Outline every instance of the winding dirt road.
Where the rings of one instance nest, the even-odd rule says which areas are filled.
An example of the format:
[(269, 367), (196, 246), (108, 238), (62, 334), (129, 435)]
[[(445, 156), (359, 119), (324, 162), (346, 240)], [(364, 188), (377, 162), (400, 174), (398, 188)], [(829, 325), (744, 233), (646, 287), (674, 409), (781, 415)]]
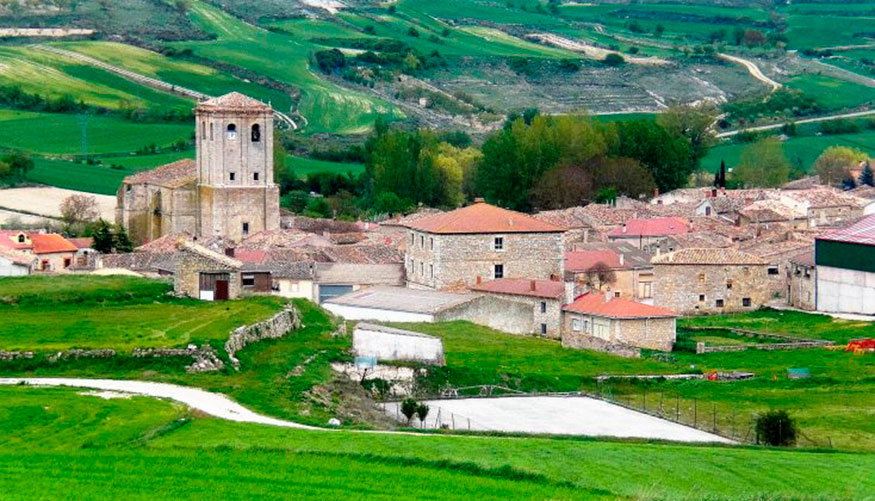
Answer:
[(770, 87), (774, 90), (776, 90), (782, 87), (782, 85), (768, 77), (752, 62), (748, 60), (739, 57), (721, 53), (717, 55), (718, 57), (725, 60), (743, 65), (752, 76)]
[[(875, 115), (875, 110), (864, 110), (866, 111), (853, 112), (827, 116), (796, 120), (792, 120), (796, 124), (801, 124), (821, 122), (840, 119), (864, 117), (864, 116)], [(759, 126), (724, 132), (716, 134), (716, 138), (724, 138), (733, 136), (743, 132), (756, 132), (779, 129), (784, 126), (783, 121), (782, 123)]]

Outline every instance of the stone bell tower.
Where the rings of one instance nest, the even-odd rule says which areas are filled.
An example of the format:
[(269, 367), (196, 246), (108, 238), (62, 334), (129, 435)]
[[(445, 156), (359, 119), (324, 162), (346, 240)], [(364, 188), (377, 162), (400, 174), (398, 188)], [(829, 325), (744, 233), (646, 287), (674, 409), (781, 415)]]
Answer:
[(197, 178), (196, 195), (199, 209), (196, 227), (198, 235), (203, 237), (222, 236), (238, 242), (259, 231), (279, 228), (279, 190), (273, 179), (273, 111), (269, 105), (235, 92), (199, 103), (195, 109), (196, 121)]

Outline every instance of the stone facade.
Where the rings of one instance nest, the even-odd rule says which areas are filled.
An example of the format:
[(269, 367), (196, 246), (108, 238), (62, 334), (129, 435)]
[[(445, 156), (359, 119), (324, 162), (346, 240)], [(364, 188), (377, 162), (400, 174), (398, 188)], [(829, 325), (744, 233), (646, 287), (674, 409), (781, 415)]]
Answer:
[(605, 342), (607, 346), (621, 345), (665, 351), (671, 351), (676, 338), (676, 318), (632, 318), (626, 319), (602, 317), (595, 315), (566, 311), (563, 316), (563, 327), (562, 342), (563, 346), (588, 349), (592, 349), (591, 337)]
[[(405, 267), (407, 279), (410, 286), (438, 289), (458, 288), (475, 285), (478, 279), (487, 280), (498, 278), (524, 278), (547, 279), (564, 276), (564, 249), (562, 232), (542, 233), (486, 233), (464, 234), (438, 234), (410, 229), (407, 236), (407, 251)], [(496, 266), (501, 266), (501, 277), (496, 276)]]
[(443, 322), (457, 320), (465, 320), (480, 325), (511, 334), (528, 335), (532, 334), (533, 328), (532, 307), (527, 303), (514, 300), (508, 300), (490, 295), (479, 295), (471, 300), (444, 310), (434, 316), (434, 322)]
[(257, 232), (279, 228), (279, 188), (273, 183), (273, 112), (269, 106), (236, 93), (200, 103), (196, 108), (196, 161), (185, 160), (126, 178), (117, 195), (116, 223), (123, 225), (138, 245), (171, 233), (186, 232), (203, 237), (223, 237), (237, 242)]
[(206, 276), (214, 276), (221, 275), (223, 280), (228, 279), (228, 299), (233, 299), (239, 297), (241, 290), (240, 270), (242, 266), (240, 262), (216, 253), (195, 244), (184, 243), (179, 247), (175, 257), (174, 290), (176, 294), (202, 299), (213, 300), (216, 296), (207, 297), (203, 293), (217, 291), (204, 286), (203, 282)]
[(671, 308), (682, 314), (717, 314), (735, 312), (752, 311), (767, 303), (770, 299), (772, 286), (767, 264), (746, 264), (742, 265), (720, 264), (654, 264), (654, 292), (655, 304)]
[(788, 295), (787, 300), (790, 305), (796, 308), (811, 311), (816, 310), (816, 297), (815, 293), (816, 277), (816, 267), (812, 264), (804, 264), (791, 261), (787, 270), (788, 290)]
[(255, 324), (239, 327), (232, 332), (224, 346), (230, 360), (235, 368), (239, 368), (240, 362), (235, 356), (236, 352), (242, 349), (249, 344), (266, 339), (274, 339), (284, 337), (288, 332), (298, 329), (302, 326), (299, 311), (290, 303), (284, 310), (264, 321)]
[[(483, 294), (510, 302), (522, 304), (527, 307), (529, 314), (527, 318), (513, 318), (513, 333), (529, 334), (558, 340), (561, 336), (561, 310), (563, 300), (507, 294), (485, 293)], [(502, 321), (511, 320), (504, 314), (499, 312), (498, 317), (507, 317)]]

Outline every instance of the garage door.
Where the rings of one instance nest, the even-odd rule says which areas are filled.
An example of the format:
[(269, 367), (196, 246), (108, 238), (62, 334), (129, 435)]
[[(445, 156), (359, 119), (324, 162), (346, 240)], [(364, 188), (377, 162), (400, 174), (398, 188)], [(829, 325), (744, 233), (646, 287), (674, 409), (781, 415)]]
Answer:
[(349, 285), (319, 285), (319, 303), (321, 303), (328, 299), (342, 295), (353, 291), (353, 286)]

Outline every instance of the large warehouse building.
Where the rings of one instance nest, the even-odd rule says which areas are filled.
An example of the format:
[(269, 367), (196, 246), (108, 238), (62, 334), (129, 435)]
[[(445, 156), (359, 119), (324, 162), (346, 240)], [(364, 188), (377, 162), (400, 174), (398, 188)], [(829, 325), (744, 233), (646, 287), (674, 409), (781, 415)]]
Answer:
[(875, 314), (875, 215), (864, 218), (848, 227), (831, 232), (817, 238), (815, 246), (816, 279), (816, 309), (820, 311), (846, 313)]

